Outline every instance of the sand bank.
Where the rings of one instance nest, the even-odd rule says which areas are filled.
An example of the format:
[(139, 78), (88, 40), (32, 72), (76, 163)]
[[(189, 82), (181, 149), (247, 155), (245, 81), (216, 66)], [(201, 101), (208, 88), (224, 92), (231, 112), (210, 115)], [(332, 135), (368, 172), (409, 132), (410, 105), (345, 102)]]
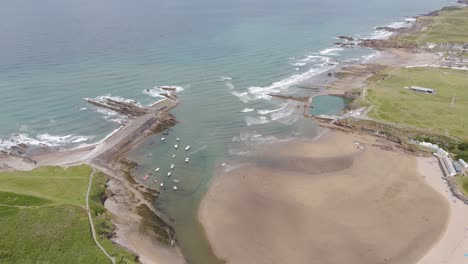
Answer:
[[(381, 140), (368, 136), (329, 132), (316, 142), (296, 142), (278, 145), (258, 150), (258, 155), (239, 168), (220, 176), (213, 182), (200, 207), (199, 216), (216, 254), (230, 263), (318, 263), (357, 263), (361, 264), (392, 263), (414, 263), (421, 258), (445, 230), (449, 212), (449, 208), (444, 198), (427, 184), (418, 172), (416, 158), (397, 150), (392, 151), (382, 150), (380, 146), (393, 148)], [(358, 148), (357, 141), (364, 150)]]
[(420, 264), (437, 264), (441, 263), (450, 264), (455, 264), (468, 263), (468, 257), (464, 256), (468, 253), (468, 206), (460, 201), (453, 197), (443, 177), (443, 174), (439, 167), (437, 159), (433, 158), (420, 158), (418, 161), (419, 170), (431, 187), (441, 194), (448, 202), (450, 206), (450, 216), (447, 228), (446, 230), (440, 239), (428, 253), (417, 263)]

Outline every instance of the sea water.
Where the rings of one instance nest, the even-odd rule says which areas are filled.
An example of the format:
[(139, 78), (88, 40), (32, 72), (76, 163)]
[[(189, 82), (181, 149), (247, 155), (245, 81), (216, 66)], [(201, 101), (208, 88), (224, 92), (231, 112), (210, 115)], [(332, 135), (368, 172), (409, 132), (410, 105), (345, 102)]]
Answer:
[[(374, 27), (405, 21), (407, 17), (434, 10), (452, 2), (447, 0), (403, 1), (373, 1), (263, 0), (251, 1), (199, 0), (143, 0), (139, 1), (121, 0), (46, 0), (42, 1), (16, 0), (3, 2), (0, 11), (0, 145), (4, 148), (21, 141), (33, 145), (43, 143), (53, 146), (74, 147), (99, 141), (125, 121), (125, 117), (87, 105), (82, 97), (111, 96), (134, 100), (145, 106), (161, 98), (155, 86), (170, 85), (179, 87), (179, 94), (183, 101), (173, 112), (180, 123), (171, 130), (164, 143), (155, 135), (131, 156), (142, 164), (137, 173), (139, 177), (161, 166), (160, 174), (151, 176), (172, 186), (174, 179), (180, 180), (178, 192), (163, 191), (156, 205), (173, 220), (179, 244), (190, 263), (218, 263), (204, 237), (202, 229), (197, 221), (197, 207), (215, 172), (230, 169), (229, 158), (248, 155), (250, 146), (316, 134), (318, 129), (312, 121), (300, 118), (288, 102), (270, 97), (269, 93), (312, 95), (318, 91), (301, 85), (307, 79), (327, 70), (331, 70), (342, 61), (362, 59), (374, 53), (366, 49), (345, 49), (333, 47), (337, 35), (349, 35), (355, 37), (385, 37), (389, 32), (375, 32)], [(176, 165), (170, 179), (166, 175), (172, 162)], [(181, 139), (178, 151), (173, 148), (177, 136)], [(190, 156), (190, 162), (185, 163), (184, 156)], [(184, 146), (191, 144), (191, 149), (186, 152)]]
[(341, 96), (327, 95), (314, 96), (312, 106), (310, 113), (315, 116), (320, 115), (328, 115), (333, 116), (340, 115), (344, 111), (346, 106), (351, 100), (345, 98)]

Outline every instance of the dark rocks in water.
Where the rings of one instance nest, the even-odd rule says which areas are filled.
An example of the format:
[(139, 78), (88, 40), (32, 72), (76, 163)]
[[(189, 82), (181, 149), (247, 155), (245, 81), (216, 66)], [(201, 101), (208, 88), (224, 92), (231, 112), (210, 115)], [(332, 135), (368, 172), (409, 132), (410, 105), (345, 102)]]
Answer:
[(304, 97), (288, 96), (284, 95), (276, 94), (269, 93), (268, 95), (274, 97), (287, 100), (292, 100), (300, 102), (306, 102), (311, 98), (309, 97)]
[(334, 44), (334, 45), (345, 48), (351, 48), (355, 46), (356, 44), (352, 42), (348, 43), (337, 42), (335, 43)]
[(338, 39), (350, 41), (353, 41), (355, 39), (353, 37), (343, 36), (338, 36)]
[(330, 71), (327, 75), (330, 77), (334, 76), (333, 75)]
[(378, 27), (374, 28), (377, 30), (381, 30), (391, 32), (401, 32), (407, 29), (408, 28), (396, 28), (385, 26), (381, 26), (383, 27)]
[(148, 112), (147, 109), (140, 107), (133, 103), (121, 101), (117, 101), (109, 98), (105, 98), (100, 100), (90, 99), (85, 99), (88, 103), (92, 104), (98, 107), (105, 108), (124, 115), (137, 117), (145, 114)]

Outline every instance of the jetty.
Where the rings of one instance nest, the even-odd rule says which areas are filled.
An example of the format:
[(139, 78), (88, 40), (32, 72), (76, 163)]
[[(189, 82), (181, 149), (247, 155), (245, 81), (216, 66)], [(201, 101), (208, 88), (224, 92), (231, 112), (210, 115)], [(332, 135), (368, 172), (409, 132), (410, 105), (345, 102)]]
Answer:
[(114, 111), (127, 116), (128, 120), (126, 124), (98, 144), (85, 158), (91, 163), (100, 167), (112, 168), (119, 159), (151, 135), (160, 133), (175, 125), (177, 122), (174, 116), (168, 112), (177, 106), (182, 101), (177, 98), (175, 90), (170, 90), (167, 94), (168, 98), (157, 102), (146, 107), (141, 106), (136, 103), (125, 101), (119, 101), (107, 98), (103, 99), (84, 99), (89, 103), (96, 106)]

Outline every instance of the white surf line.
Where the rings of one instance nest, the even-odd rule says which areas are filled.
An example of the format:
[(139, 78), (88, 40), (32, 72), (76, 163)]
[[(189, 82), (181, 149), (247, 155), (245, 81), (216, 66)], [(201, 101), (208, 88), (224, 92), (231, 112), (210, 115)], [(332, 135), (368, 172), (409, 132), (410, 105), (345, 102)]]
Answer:
[(97, 238), (94, 226), (92, 219), (91, 213), (89, 205), (89, 194), (91, 189), (93, 177), (95, 173), (96, 172), (94, 168), (91, 169), (93, 170), (92, 173), (90, 175), (89, 179), (89, 183), (87, 192), (86, 197), (86, 207), (89, 220), (91, 228), (92, 234), (93, 239), (95, 243), (101, 250), (110, 260), (113, 263), (111, 264), (115, 264), (115, 262), (114, 258), (110, 256), (110, 255), (102, 246), (98, 241)]

